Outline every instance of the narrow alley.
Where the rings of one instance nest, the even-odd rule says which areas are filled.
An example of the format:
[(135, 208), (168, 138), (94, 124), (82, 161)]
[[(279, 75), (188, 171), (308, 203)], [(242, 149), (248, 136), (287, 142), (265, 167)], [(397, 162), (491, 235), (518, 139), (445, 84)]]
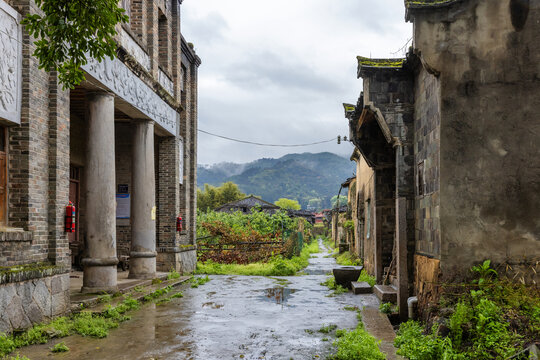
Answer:
[[(331, 297), (332, 292), (321, 284), (336, 264), (334, 257), (330, 257), (320, 242), (321, 252), (312, 255), (309, 265), (300, 276), (278, 277), (240, 276), (211, 276), (211, 281), (197, 289), (185, 284), (179, 289), (185, 296), (162, 305), (148, 304), (132, 314), (132, 320), (125, 322), (117, 329), (112, 330), (106, 339), (97, 339), (73, 336), (42, 345), (22, 349), (21, 353), (32, 359), (139, 359), (325, 359), (331, 353), (334, 331), (327, 334), (318, 331), (324, 326), (334, 324), (339, 328), (354, 328), (357, 323), (356, 312), (343, 309), (347, 306), (363, 307), (368, 306), (378, 307), (378, 301), (374, 295), (354, 295), (350, 292)], [(48, 348), (63, 340), (70, 349), (69, 353), (51, 354)]]

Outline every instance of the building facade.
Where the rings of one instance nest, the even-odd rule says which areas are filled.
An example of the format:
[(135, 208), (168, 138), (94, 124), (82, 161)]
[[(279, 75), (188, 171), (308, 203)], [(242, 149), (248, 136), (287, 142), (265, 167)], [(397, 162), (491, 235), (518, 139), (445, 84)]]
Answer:
[(540, 104), (540, 44), (534, 39), (540, 30), (540, 6), (537, 2), (508, 0), (489, 2), (475, 0), (415, 1), (406, 0), (406, 19), (414, 24), (413, 45), (407, 57), (402, 59), (378, 59), (358, 58), (358, 74), (364, 81), (363, 93), (354, 107), (347, 111), (353, 141), (361, 156), (357, 158), (360, 168), (364, 162), (369, 166), (364, 177), (373, 175), (371, 195), (364, 191), (361, 196), (375, 206), (358, 213), (365, 221), (373, 222), (374, 236), (363, 235), (365, 260), (379, 282), (386, 274), (395, 275), (401, 309), (408, 296), (416, 294), (422, 309), (437, 301), (443, 283), (458, 281), (466, 277), (470, 267), (486, 259), (491, 259), (499, 271), (526, 282), (538, 281), (536, 267), (540, 258), (539, 188), (540, 180), (537, 133)]
[[(1, 60), (0, 74), (2, 90), (0, 94), (0, 244), (0, 333), (27, 327), (46, 318), (64, 313), (69, 309), (69, 272), (72, 267), (83, 269), (83, 292), (117, 291), (117, 265), (120, 258), (129, 258), (129, 278), (153, 278), (157, 271), (193, 271), (196, 262), (195, 241), (197, 94), (197, 69), (201, 61), (180, 33), (180, 0), (143, 1), (125, 0), (121, 2), (129, 17), (129, 23), (117, 26), (117, 58), (98, 62), (92, 59), (83, 67), (87, 79), (72, 91), (62, 89), (55, 74), (38, 69), (38, 60), (33, 57), (34, 41), (19, 24), (23, 17), (40, 11), (33, 0), (0, 0), (0, 47), (4, 54)], [(64, 230), (66, 207), (71, 201), (76, 208), (76, 231), (68, 234)], [(184, 231), (176, 232), (176, 220), (180, 215), (184, 221)]]

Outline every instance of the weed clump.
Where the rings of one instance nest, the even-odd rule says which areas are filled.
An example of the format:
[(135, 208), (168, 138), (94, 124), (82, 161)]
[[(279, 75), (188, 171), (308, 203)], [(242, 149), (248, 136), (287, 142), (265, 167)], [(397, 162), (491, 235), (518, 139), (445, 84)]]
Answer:
[(61, 343), (58, 343), (51, 348), (51, 352), (56, 353), (66, 352), (69, 351), (69, 346), (68, 348), (64, 342), (59, 342)]
[(327, 295), (330, 296), (334, 296), (342, 294), (348, 292), (348, 289), (338, 284), (336, 284), (335, 279), (333, 276), (329, 276), (324, 282), (319, 284), (327, 287), (331, 290), (334, 290), (331, 295)]
[(333, 324), (330, 324), (328, 325), (323, 326), (317, 331), (321, 333), (327, 334), (333, 331), (337, 328), (337, 325)]
[(372, 287), (376, 284), (376, 280), (374, 276), (369, 275), (365, 269), (363, 269), (357, 281), (360, 282), (366, 282)]
[(210, 279), (207, 274), (205, 277), (192, 277), (190, 281), (191, 281), (191, 287), (193, 288), (197, 288), (201, 285), (203, 285), (210, 281)]
[(347, 251), (340, 254), (335, 255), (336, 260), (337, 264), (345, 266), (360, 266), (363, 264), (362, 260), (355, 254)]
[(333, 343), (337, 350), (335, 354), (329, 357), (331, 360), (363, 360), (367, 359), (374, 360), (382, 360), (387, 358), (380, 350), (379, 347), (380, 341), (378, 341), (365, 330), (359, 312), (358, 317), (359, 321), (355, 330), (349, 330), (341, 329), (336, 331), (336, 336), (338, 337)]
[(180, 278), (181, 275), (175, 269), (171, 268), (170, 272), (167, 275), (167, 280), (171, 280)]

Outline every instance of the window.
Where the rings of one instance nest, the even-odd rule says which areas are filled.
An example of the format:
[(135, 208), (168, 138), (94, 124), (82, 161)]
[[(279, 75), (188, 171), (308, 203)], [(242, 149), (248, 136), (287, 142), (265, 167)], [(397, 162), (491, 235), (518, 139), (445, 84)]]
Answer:
[(164, 70), (168, 72), (169, 56), (169, 43), (168, 28), (167, 19), (165, 15), (160, 10), (159, 14), (158, 25), (158, 29), (159, 37), (158, 35), (159, 45), (159, 63)]

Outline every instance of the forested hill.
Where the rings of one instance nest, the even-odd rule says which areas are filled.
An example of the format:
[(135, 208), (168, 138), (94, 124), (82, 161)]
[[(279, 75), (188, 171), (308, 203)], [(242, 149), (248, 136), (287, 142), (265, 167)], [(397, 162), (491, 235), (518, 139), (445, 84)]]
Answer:
[(226, 163), (198, 166), (198, 187), (202, 189), (205, 183), (216, 186), (228, 181), (236, 182), (243, 193), (261, 196), (264, 200), (273, 202), (282, 197), (298, 200), (305, 210), (310, 199), (321, 199), (321, 206), (325, 208), (330, 207), (330, 198), (338, 193), (340, 184), (355, 173), (355, 163), (346, 158), (327, 152), (315, 154), (311, 153), (289, 154), (277, 159), (264, 158), (245, 164)]

